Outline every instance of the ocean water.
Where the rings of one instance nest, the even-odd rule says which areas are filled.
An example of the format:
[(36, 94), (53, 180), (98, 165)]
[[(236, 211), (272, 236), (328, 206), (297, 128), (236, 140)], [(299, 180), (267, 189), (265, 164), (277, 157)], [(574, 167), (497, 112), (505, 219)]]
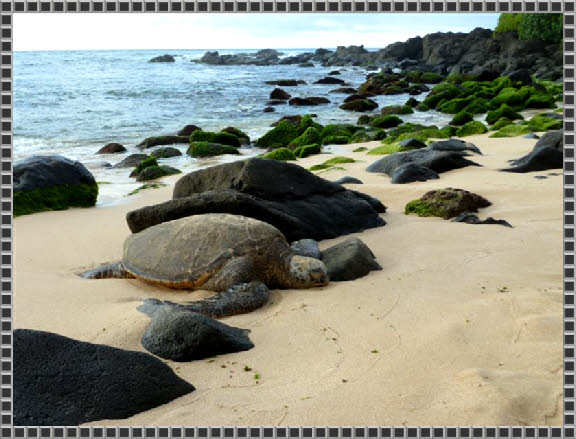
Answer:
[[(263, 66), (212, 66), (190, 62), (204, 55), (205, 50), (118, 50), (114, 51), (46, 51), (14, 52), (14, 159), (18, 160), (36, 154), (58, 154), (80, 161), (88, 167), (98, 181), (112, 183), (100, 186), (98, 205), (105, 205), (125, 200), (128, 193), (141, 185), (128, 176), (130, 169), (108, 169), (102, 167), (103, 162), (115, 164), (131, 153), (142, 152), (134, 146), (147, 137), (174, 133), (187, 124), (195, 124), (209, 131), (217, 131), (227, 126), (236, 126), (255, 139), (270, 129), (270, 124), (285, 115), (317, 113), (319, 123), (355, 123), (360, 114), (338, 109), (346, 95), (328, 93), (339, 85), (318, 85), (312, 83), (334, 70), (341, 70), (340, 78), (356, 87), (365, 81), (366, 70), (356, 67), (324, 67), (304, 68), (293, 65)], [(320, 96), (329, 98), (333, 103), (312, 107), (276, 106), (276, 113), (262, 113), (273, 87), (263, 82), (277, 79), (303, 79), (309, 84), (296, 87), (282, 87), (295, 97)], [(176, 167), (184, 172), (261, 153), (256, 147), (242, 148), (242, 157), (228, 156), (206, 159), (195, 159), (185, 156), (161, 160), (165, 164)], [(416, 112), (401, 118), (408, 122), (443, 125), (452, 117), (434, 112)], [(121, 142), (128, 150), (125, 154), (95, 155), (96, 151), (109, 142)], [(374, 99), (382, 106), (404, 103), (410, 96), (379, 96)], [(148, 59), (166, 53), (177, 55), (175, 63), (149, 63)], [(303, 49), (279, 49), (287, 56), (308, 51)], [(221, 54), (253, 51), (247, 50), (220, 50)], [(186, 145), (173, 145), (185, 153)]]

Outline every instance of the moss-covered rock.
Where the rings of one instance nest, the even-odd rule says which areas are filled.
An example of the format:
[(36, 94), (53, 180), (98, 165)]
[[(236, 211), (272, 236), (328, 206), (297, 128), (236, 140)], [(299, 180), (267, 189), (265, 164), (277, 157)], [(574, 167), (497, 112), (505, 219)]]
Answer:
[(530, 133), (533, 131), (529, 127), (522, 125), (515, 125), (511, 124), (513, 125), (508, 125), (493, 133), (489, 137), (493, 138), (506, 137), (515, 137)]
[(502, 104), (499, 109), (493, 110), (488, 112), (485, 120), (490, 126), (497, 122), (500, 118), (505, 117), (512, 120), (523, 119), (523, 116), (515, 111), (506, 104)]
[(227, 154), (233, 154), (238, 155), (239, 151), (234, 147), (227, 145), (220, 144), (203, 141), (196, 141), (192, 142), (186, 153), (192, 157), (206, 157), (222, 155)]
[(505, 76), (503, 76), (496, 79), (491, 82), (491, 87), (496, 91), (494, 92), (499, 93), (502, 89), (506, 88), (510, 88), (514, 85), (512, 81), (509, 77)]
[(518, 92), (515, 88), (507, 87), (501, 90), (491, 101), (491, 106), (494, 108), (499, 108), (503, 104), (510, 106), (517, 106), (522, 104), (524, 100), (522, 94)]
[(462, 137), (478, 134), (482, 134), (487, 132), (488, 128), (481, 122), (477, 121), (472, 121), (467, 123), (459, 129), (456, 133), (457, 136)]
[(353, 152), (363, 152), (368, 150), (368, 148), (366, 147), (358, 147), (353, 150)]
[(533, 131), (539, 132), (542, 131), (557, 130), (562, 129), (563, 125), (563, 121), (558, 119), (551, 118), (544, 115), (537, 115), (528, 121), (524, 123)]
[(375, 140), (371, 134), (369, 132), (365, 131), (359, 131), (355, 133), (349, 138), (348, 143), (352, 144), (355, 143), (361, 143), (368, 142), (374, 140)]
[(132, 174), (137, 175), (145, 169), (145, 168), (154, 166), (158, 166), (158, 163), (155, 157), (148, 157), (140, 162), (140, 163), (134, 170)]
[(418, 81), (422, 83), (435, 84), (442, 82), (443, 77), (439, 74), (431, 72), (424, 72), (420, 77)]
[(491, 130), (497, 131), (506, 126), (514, 124), (514, 122), (508, 118), (504, 117), (501, 117), (491, 128)]
[(287, 148), (283, 147), (267, 153), (260, 158), (282, 161), (289, 161), (297, 159), (292, 150)]
[(456, 135), (457, 132), (459, 128), (456, 126), (448, 125), (439, 130), (439, 133), (448, 138)]
[(371, 126), (377, 128), (390, 128), (395, 127), (399, 125), (403, 122), (399, 117), (392, 115), (387, 115), (385, 116), (375, 117), (371, 122)]
[(430, 108), (427, 104), (422, 102), (423, 103), (419, 103), (416, 107), (417, 112), (418, 111), (425, 112), (430, 110)]
[(337, 144), (335, 145), (348, 144), (349, 142), (349, 137), (343, 136), (327, 136), (329, 137), (325, 137), (322, 141), (322, 144), (324, 145)]
[(256, 141), (256, 145), (263, 148), (267, 148), (276, 145), (286, 146), (300, 135), (299, 130), (299, 126), (293, 124), (286, 120), (281, 120), (275, 128), (269, 131)]
[(193, 132), (190, 136), (190, 142), (207, 142), (217, 144), (228, 145), (237, 148), (241, 146), (240, 140), (234, 135), (226, 132), (220, 132), (216, 133), (212, 132), (207, 132), (200, 130)]
[(403, 147), (397, 143), (390, 143), (392, 144), (388, 144), (377, 147), (370, 150), (367, 154), (370, 155), (385, 155), (392, 154), (398, 152), (404, 151)]
[(52, 210), (65, 210), (71, 207), (93, 207), (96, 203), (98, 192), (98, 186), (86, 184), (63, 184), (60, 185), (37, 189), (30, 191), (14, 192), (13, 197), (13, 215), (17, 216)]
[(543, 94), (537, 94), (529, 97), (525, 103), (525, 108), (556, 108), (556, 103), (555, 105), (556, 100), (554, 96)]
[(298, 148), (293, 151), (294, 155), (299, 158), (305, 158), (312, 155), (319, 154), (320, 154), (322, 150), (322, 146), (321, 145), (316, 143), (317, 144), (306, 145)]
[(302, 134), (292, 141), (290, 142), (289, 147), (298, 147), (312, 144), (317, 143), (321, 143), (322, 136), (321, 136), (320, 132), (317, 128), (313, 127), (308, 127)]
[(419, 101), (412, 97), (408, 99), (408, 100), (405, 104), (405, 105), (410, 107), (413, 108), (417, 107), (420, 103)]
[(140, 182), (145, 181), (154, 180), (163, 177), (178, 174), (182, 172), (175, 168), (168, 166), (163, 165), (161, 166), (154, 166), (148, 167), (143, 170), (138, 174), (136, 179)]
[(356, 100), (342, 104), (339, 108), (347, 111), (362, 112), (371, 111), (377, 108), (378, 104), (374, 101), (370, 99), (360, 99)]
[(250, 142), (250, 137), (244, 132), (237, 128), (233, 127), (227, 127), (223, 129), (222, 128), (221, 132), (231, 134), (237, 137), (241, 144), (249, 144)]
[(411, 201), (405, 205), (405, 215), (415, 214), (422, 217), (440, 217), (444, 219), (448, 219), (465, 212), (478, 212), (479, 208), (487, 207), (491, 205), (489, 201), (479, 195), (460, 189), (447, 188), (443, 189), (430, 191), (425, 194), (419, 199)]
[(411, 114), (414, 112), (412, 108), (410, 106), (406, 105), (393, 105), (391, 106), (387, 106), (382, 108), (381, 111), (381, 115), (403, 114)]
[(490, 101), (484, 98), (475, 97), (473, 101), (466, 106), (463, 111), (473, 114), (482, 114), (487, 113), (490, 109)]
[(463, 111), (462, 111), (456, 114), (455, 115), (450, 123), (450, 125), (462, 126), (463, 125), (469, 122), (474, 120), (473, 115), (470, 113)]
[(455, 114), (463, 110), (470, 104), (474, 101), (474, 96), (470, 96), (465, 98), (458, 98), (450, 100), (444, 103), (439, 103), (437, 107), (438, 111), (445, 113), (451, 114)]
[(366, 115), (362, 115), (358, 118), (357, 123), (357, 125), (369, 125), (374, 116)]
[(321, 164), (312, 166), (310, 169), (312, 171), (324, 170), (327, 169), (332, 168), (339, 164), (354, 163), (357, 161), (351, 158), (339, 156), (328, 160)]

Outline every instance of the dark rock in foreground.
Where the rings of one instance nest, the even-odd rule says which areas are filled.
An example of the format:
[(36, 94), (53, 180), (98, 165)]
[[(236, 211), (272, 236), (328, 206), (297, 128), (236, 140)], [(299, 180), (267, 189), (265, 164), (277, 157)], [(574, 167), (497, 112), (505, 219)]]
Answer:
[(82, 342), (48, 332), (23, 329), (16, 329), (14, 335), (14, 425), (75, 425), (105, 419), (123, 419), (169, 402), (194, 390), (193, 386), (175, 375), (173, 371), (160, 360), (146, 353), (128, 351), (106, 346)]
[(365, 243), (356, 237), (352, 237), (327, 249), (321, 253), (321, 259), (327, 267), (329, 279), (331, 281), (347, 281), (356, 279), (365, 276), (371, 271), (382, 269), (376, 260), (374, 255)]
[(13, 211), (15, 216), (49, 210), (62, 210), (72, 207), (89, 207), (95, 205), (98, 193), (98, 186), (93, 176), (82, 163), (58, 155), (50, 156), (35, 155), (19, 161), (14, 164), (13, 173)]
[[(370, 165), (367, 169), (368, 172), (381, 173), (385, 173), (391, 177), (397, 168), (409, 164), (417, 165), (421, 167), (428, 168), (438, 174), (452, 170), (470, 166), (481, 166), (465, 157), (466, 153), (442, 151), (436, 151), (425, 148), (410, 151), (391, 154), (378, 160)], [(403, 168), (399, 173), (409, 171), (411, 175), (424, 175), (419, 168)], [(427, 173), (432, 179), (434, 174)], [(401, 180), (405, 180), (405, 177), (397, 177)]]
[(145, 168), (140, 172), (136, 175), (136, 180), (140, 182), (146, 181), (153, 180), (163, 177), (178, 174), (182, 172), (175, 168), (164, 165), (160, 166), (153, 166)]
[(544, 134), (538, 141), (530, 153), (512, 162), (513, 167), (501, 170), (506, 172), (523, 173), (553, 169), (563, 169), (563, 130), (551, 131)]
[(146, 160), (149, 156), (146, 154), (131, 154), (120, 162), (115, 165), (112, 166), (112, 168), (132, 168), (139, 165), (141, 161)]
[(141, 340), (142, 344), (149, 352), (162, 358), (180, 362), (203, 359), (217, 355), (248, 350), (254, 347), (248, 336), (249, 330), (234, 327), (224, 324), (202, 314), (191, 312), (179, 307), (165, 305), (153, 313), (150, 324), (143, 335)]
[(297, 165), (278, 161), (251, 159), (206, 168), (186, 175), (175, 184), (173, 200), (153, 206), (145, 207), (128, 213), (127, 219), (130, 229), (135, 233), (156, 224), (192, 215), (210, 213), (227, 213), (251, 217), (269, 223), (281, 231), (290, 242), (305, 238), (321, 240), (380, 226), (386, 224), (378, 214), (386, 211), (385, 207), (377, 200), (365, 194), (349, 190), (338, 184), (326, 180)]
[(439, 177), (437, 173), (431, 169), (414, 163), (407, 163), (396, 168), (390, 175), (392, 184), (403, 184), (415, 182), (422, 182), (433, 179), (438, 179)]
[(189, 136), (177, 136), (167, 135), (165, 136), (149, 137), (144, 140), (137, 145), (136, 146), (141, 149), (149, 148), (154, 146), (176, 144), (189, 144)]
[(321, 253), (319, 249), (318, 242), (312, 239), (301, 239), (303, 240), (296, 241), (291, 244), (292, 251), (297, 255), (314, 258), (315, 259), (320, 259)]
[(334, 182), (341, 185), (346, 184), (362, 184), (364, 183), (360, 180), (354, 177), (349, 176), (345, 176), (335, 181)]
[(122, 145), (118, 143), (110, 143), (108, 144), (107, 144), (99, 150), (96, 154), (109, 154), (125, 152), (126, 148)]
[(153, 58), (148, 61), (150, 62), (175, 62), (175, 60), (174, 56), (167, 54), (163, 54), (165, 55), (158, 56)]
[(409, 202), (405, 208), (405, 214), (416, 214), (424, 217), (435, 216), (447, 219), (454, 217), (466, 212), (477, 212), (479, 208), (487, 207), (492, 204), (481, 196), (462, 189), (446, 188), (445, 189), (433, 190), (426, 193), (419, 199)]
[(475, 214), (468, 212), (466, 212), (461, 214), (452, 220), (452, 222), (460, 222), (477, 225), (484, 224), (493, 224), (500, 225), (512, 228), (512, 225), (505, 220), (497, 220), (491, 217), (487, 217), (486, 219), (482, 220)]

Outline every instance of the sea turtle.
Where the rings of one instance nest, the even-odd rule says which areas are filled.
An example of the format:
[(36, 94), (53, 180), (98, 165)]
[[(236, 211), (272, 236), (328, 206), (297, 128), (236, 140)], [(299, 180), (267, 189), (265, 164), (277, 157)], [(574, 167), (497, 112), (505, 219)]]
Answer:
[[(114, 278), (133, 278), (171, 288), (192, 290), (200, 289), (218, 292), (214, 297), (180, 306), (214, 317), (219, 317), (251, 311), (264, 305), (269, 299), (268, 287), (289, 288), (307, 288), (325, 285), (328, 281), (326, 266), (319, 260), (294, 254), (282, 233), (271, 225), (248, 217), (226, 214), (205, 214), (187, 217), (155, 225), (128, 237), (125, 242), (122, 261), (106, 265), (84, 272), (80, 276), (91, 279)], [(163, 305), (160, 301), (154, 300), (155, 305)]]

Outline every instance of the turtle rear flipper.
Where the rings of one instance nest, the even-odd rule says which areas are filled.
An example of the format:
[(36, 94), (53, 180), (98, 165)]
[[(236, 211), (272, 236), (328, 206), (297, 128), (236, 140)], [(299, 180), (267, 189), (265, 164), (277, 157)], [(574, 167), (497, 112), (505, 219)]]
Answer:
[(264, 306), (268, 301), (270, 296), (270, 292), (266, 285), (258, 281), (253, 281), (249, 283), (239, 283), (232, 286), (226, 290), (206, 299), (182, 304), (169, 301), (159, 301), (155, 299), (149, 299), (144, 303), (147, 307), (141, 306), (137, 309), (149, 315), (156, 310), (150, 309), (164, 305), (174, 306), (192, 312), (197, 312), (213, 318), (218, 318), (250, 312)]
[(121, 261), (117, 262), (102, 265), (96, 268), (83, 272), (78, 276), (88, 279), (130, 279), (135, 278), (124, 267)]

